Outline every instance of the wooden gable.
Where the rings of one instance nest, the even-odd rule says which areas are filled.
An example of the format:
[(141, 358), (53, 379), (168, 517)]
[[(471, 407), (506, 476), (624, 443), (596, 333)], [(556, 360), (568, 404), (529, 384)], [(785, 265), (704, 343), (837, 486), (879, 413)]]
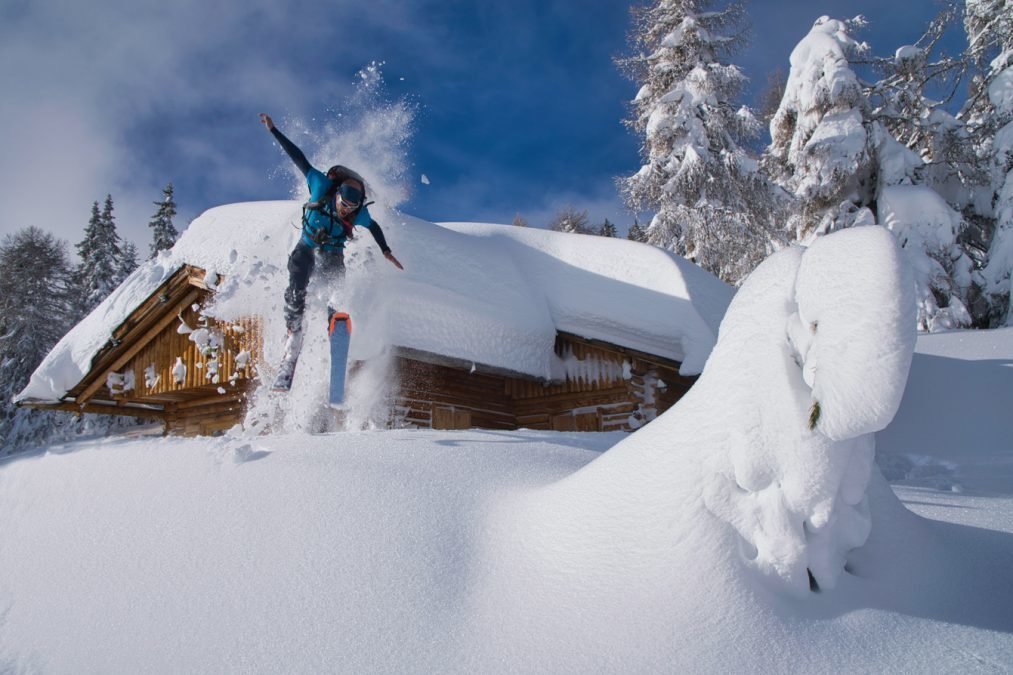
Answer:
[(254, 317), (226, 323), (205, 316), (202, 311), (213, 292), (205, 282), (205, 270), (184, 265), (156, 290), (115, 329), (106, 345), (94, 356), (88, 374), (70, 390), (60, 404), (25, 403), (37, 407), (104, 414), (125, 415), (162, 420), (167, 430), (195, 434), (211, 433), (228, 428), (242, 421), (243, 410), (262, 351), (260, 321)]

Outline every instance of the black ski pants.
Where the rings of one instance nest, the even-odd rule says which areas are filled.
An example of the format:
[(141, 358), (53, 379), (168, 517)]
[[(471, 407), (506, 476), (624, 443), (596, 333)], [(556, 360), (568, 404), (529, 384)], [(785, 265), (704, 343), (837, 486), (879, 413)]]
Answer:
[(284, 294), (285, 304), (285, 322), (289, 331), (295, 332), (301, 329), (305, 310), (307, 289), (316, 268), (326, 286), (329, 290), (336, 284), (340, 283), (344, 275), (344, 267), (343, 250), (329, 251), (309, 246), (300, 240), (291, 253), (288, 260), (289, 284)]

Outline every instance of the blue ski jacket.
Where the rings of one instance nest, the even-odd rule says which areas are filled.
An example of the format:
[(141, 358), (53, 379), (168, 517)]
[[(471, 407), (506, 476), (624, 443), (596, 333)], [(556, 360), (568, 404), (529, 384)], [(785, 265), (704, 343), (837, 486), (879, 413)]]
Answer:
[[(301, 238), (302, 243), (313, 248), (320, 248), (326, 251), (342, 250), (355, 225), (368, 229), (384, 254), (390, 252), (383, 233), (378, 223), (370, 216), (367, 206), (364, 205), (350, 215), (350, 220), (342, 220), (336, 210), (336, 198), (334, 194), (319, 208), (306, 208), (304, 217)], [(306, 178), (310, 196), (308, 203), (323, 201), (334, 184), (325, 174), (310, 165), (303, 152), (296, 146), (275, 127), (270, 130), (272, 134)]]

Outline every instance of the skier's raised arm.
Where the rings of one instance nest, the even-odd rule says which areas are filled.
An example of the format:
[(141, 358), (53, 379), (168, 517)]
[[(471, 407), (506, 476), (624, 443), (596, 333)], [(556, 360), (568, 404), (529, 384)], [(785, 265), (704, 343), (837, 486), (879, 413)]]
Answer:
[(311, 167), (303, 152), (296, 146), (276, 128), (271, 117), (265, 113), (260, 113), (261, 121), (272, 134), (296, 165), (304, 176), (308, 173)]

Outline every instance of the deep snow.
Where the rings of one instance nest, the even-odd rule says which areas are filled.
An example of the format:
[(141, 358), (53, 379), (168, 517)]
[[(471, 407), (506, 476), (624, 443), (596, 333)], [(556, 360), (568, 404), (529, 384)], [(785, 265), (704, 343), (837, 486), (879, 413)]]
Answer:
[[(807, 251), (786, 250), (761, 266), (736, 297), (700, 381), (683, 402), (635, 434), (398, 431), (81, 442), (6, 460), (0, 472), (0, 670), (58, 672), (378, 672), (566, 672), (749, 671), (1002, 672), (1013, 662), (1013, 586), (1006, 580), (1013, 551), (1013, 481), (1008, 479), (1013, 422), (1008, 414), (1013, 330), (922, 336), (905, 392), (911, 305), (895, 288), (905, 269), (892, 238), (872, 227), (831, 235)], [(880, 465), (900, 485), (893, 490), (876, 467), (861, 460), (872, 433), (896, 411), (896, 420), (876, 435)], [(925, 457), (949, 470), (949, 482), (933, 482), (912, 468)], [(797, 570), (821, 561), (821, 593), (808, 592)], [(812, 401), (826, 402), (826, 428), (807, 429)], [(961, 391), (986, 412), (948, 411)], [(869, 517), (868, 537), (854, 537), (854, 507)], [(809, 538), (808, 522), (829, 538)], [(973, 442), (958, 442), (973, 427)]]

